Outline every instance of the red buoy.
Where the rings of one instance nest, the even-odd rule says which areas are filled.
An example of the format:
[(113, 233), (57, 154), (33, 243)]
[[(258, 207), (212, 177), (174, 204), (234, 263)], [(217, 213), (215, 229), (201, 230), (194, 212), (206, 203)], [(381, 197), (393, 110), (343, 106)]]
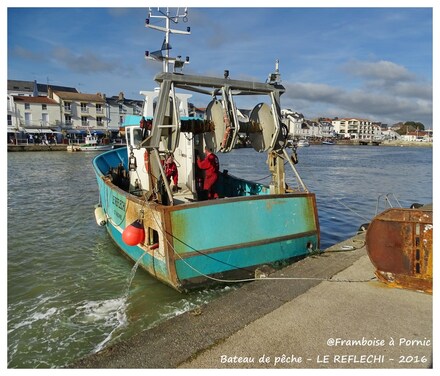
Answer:
[(145, 233), (143, 225), (141, 221), (137, 220), (125, 228), (122, 234), (122, 239), (124, 243), (130, 246), (134, 246), (138, 244), (143, 243), (145, 239)]

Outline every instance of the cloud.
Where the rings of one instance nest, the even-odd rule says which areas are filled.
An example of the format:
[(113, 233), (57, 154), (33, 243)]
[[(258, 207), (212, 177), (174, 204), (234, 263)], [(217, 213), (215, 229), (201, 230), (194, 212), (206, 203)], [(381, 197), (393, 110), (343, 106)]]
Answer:
[[(432, 127), (432, 84), (423, 81), (403, 66), (388, 61), (368, 62), (351, 61), (343, 65), (343, 72), (361, 79), (351, 81), (358, 86), (339, 87), (330, 85), (306, 82), (297, 83), (285, 82), (286, 92), (283, 96), (283, 104), (289, 106), (289, 101), (296, 103), (292, 107), (310, 117), (324, 116), (353, 117), (363, 117), (375, 121), (380, 121), (386, 123), (392, 123), (409, 120), (421, 121), (428, 127)], [(340, 82), (350, 82), (350, 77), (343, 77)]]
[[(344, 117), (348, 116), (359, 117), (366, 117), (373, 121), (394, 122), (409, 120), (415, 120), (424, 122), (427, 126), (431, 126), (432, 120), (432, 101), (428, 99), (420, 98), (415, 99), (396, 95), (392, 92), (385, 92), (381, 93), (365, 91), (361, 89), (351, 90), (345, 90), (321, 84), (307, 83), (301, 83), (297, 84), (285, 84), (286, 90), (283, 100), (284, 105), (286, 105), (286, 99), (302, 106), (302, 108), (294, 108), (309, 117), (322, 116), (335, 116)], [(320, 112), (307, 114), (304, 108), (314, 112), (319, 106)], [(327, 108), (331, 114), (326, 113)]]
[(411, 73), (404, 67), (389, 61), (383, 61), (371, 62), (351, 61), (345, 65), (345, 69), (350, 73), (356, 76), (370, 80), (396, 81), (401, 81), (412, 80), (416, 77)]
[(16, 46), (12, 51), (12, 55), (28, 60), (42, 60), (45, 58), (40, 54), (36, 53), (28, 49), (24, 48), (20, 46)]
[(291, 84), (285, 84), (287, 91), (286, 96), (290, 98), (331, 103), (335, 98), (339, 97), (343, 94), (343, 90), (324, 84), (308, 83), (295, 83)]
[(76, 55), (72, 53), (69, 49), (61, 47), (57, 47), (52, 52), (52, 56), (56, 61), (58, 63), (62, 63), (70, 69), (75, 72), (85, 74), (91, 74), (104, 71), (108, 73), (114, 72), (116, 70), (116, 66), (113, 62), (106, 61), (104, 57), (100, 57), (93, 53), (94, 52), (87, 51), (81, 54)]
[(394, 95), (411, 98), (417, 98), (421, 100), (432, 101), (433, 89), (431, 84), (415, 82), (398, 82), (390, 87), (390, 93), (393, 93)]

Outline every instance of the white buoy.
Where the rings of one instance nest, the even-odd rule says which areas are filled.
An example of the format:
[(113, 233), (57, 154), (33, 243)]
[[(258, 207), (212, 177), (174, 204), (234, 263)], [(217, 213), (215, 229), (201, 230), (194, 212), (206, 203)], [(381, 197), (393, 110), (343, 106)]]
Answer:
[(95, 209), (94, 214), (95, 212), (95, 217), (96, 221), (99, 226), (105, 226), (107, 222), (107, 218), (105, 213), (102, 207), (101, 206), (97, 206)]

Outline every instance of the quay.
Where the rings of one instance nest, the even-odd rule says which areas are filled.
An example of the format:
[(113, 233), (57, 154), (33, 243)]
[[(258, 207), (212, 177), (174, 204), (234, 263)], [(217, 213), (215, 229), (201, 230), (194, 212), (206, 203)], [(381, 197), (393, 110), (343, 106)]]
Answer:
[[(53, 151), (67, 151), (67, 144), (51, 144), (47, 145), (43, 144), (7, 144), (7, 152), (12, 152)], [(372, 144), (376, 146), (380, 146), (419, 147), (431, 147), (434, 145), (432, 143), (424, 142), (411, 142), (394, 141), (390, 142), (384, 142), (377, 144)], [(343, 141), (337, 141), (334, 145), (356, 146), (361, 144), (357, 141)], [(126, 147), (126, 143), (116, 143), (114, 148)], [(311, 142), (312, 146), (316, 143)]]
[(7, 147), (7, 151), (10, 152), (20, 152), (47, 151), (67, 151), (67, 145), (65, 144), (48, 144), (50, 145), (42, 144), (17, 144), (19, 145), (12, 144), (8, 144)]
[[(53, 151), (67, 151), (69, 144), (51, 144), (47, 145), (43, 144), (17, 144), (19, 145), (7, 144), (7, 152), (20, 152)], [(116, 143), (113, 148), (119, 148), (126, 147), (126, 143)], [(71, 144), (75, 146), (78, 144)]]
[(365, 246), (365, 234), (361, 233), (322, 252), (308, 257), (254, 282), (244, 284), (238, 288), (233, 288), (216, 300), (163, 322), (128, 339), (112, 345), (102, 351), (79, 360), (67, 368), (179, 368), (183, 369), (254, 368), (268, 369), (289, 368), (301, 369), (312, 368), (318, 369), (341, 368), (376, 369), (433, 368), (433, 302), (432, 295), (416, 291), (388, 287), (377, 280)]

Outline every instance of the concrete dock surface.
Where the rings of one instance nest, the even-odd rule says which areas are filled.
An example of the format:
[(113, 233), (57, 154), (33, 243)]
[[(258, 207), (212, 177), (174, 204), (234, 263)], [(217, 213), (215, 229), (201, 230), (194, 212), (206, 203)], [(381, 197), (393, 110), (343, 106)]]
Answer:
[(356, 368), (361, 369), (433, 368), (433, 296), (422, 292), (389, 287), (377, 280), (365, 247), (365, 235), (361, 234), (329, 248), (326, 252), (301, 260), (264, 278), (232, 290), (214, 301), (166, 321), (127, 340), (113, 345), (97, 353), (76, 362), (69, 368), (129, 368), (218, 369), (222, 368), (277, 369), (283, 368), (306, 369)]

